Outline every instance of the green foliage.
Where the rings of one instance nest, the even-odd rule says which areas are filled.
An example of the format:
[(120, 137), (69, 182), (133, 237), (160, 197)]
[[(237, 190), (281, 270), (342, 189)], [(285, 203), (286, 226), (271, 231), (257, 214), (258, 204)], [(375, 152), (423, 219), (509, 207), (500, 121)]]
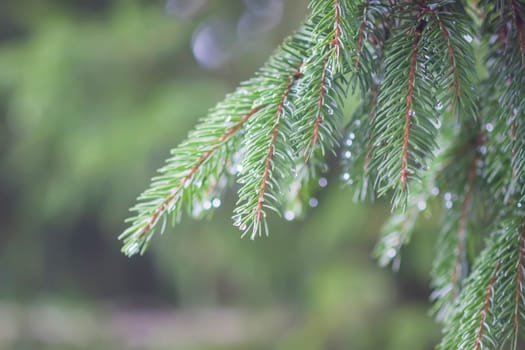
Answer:
[[(311, 13), (304, 25), (281, 46), (253, 79), (245, 83), (209, 113), (183, 143), (172, 151), (172, 156), (135, 207), (130, 227), (121, 235), (126, 255), (143, 253), (158, 226), (163, 230), (169, 214), (178, 221), (184, 207), (190, 215), (198, 215), (219, 203), (222, 191), (235, 177), (240, 186), (234, 224), (252, 238), (268, 233), (267, 210), (292, 218), (286, 211), (291, 202), (308, 200), (311, 196), (311, 185), (326, 170), (330, 153), (343, 155), (341, 179), (355, 188), (355, 198), (362, 199), (391, 196), (394, 214), (383, 230), (384, 235), (376, 249), (380, 262), (398, 267), (401, 247), (410, 240), (420, 214), (444, 211), (444, 221), (437, 242), (431, 283), (436, 317), (446, 327), (441, 349), (471, 349), (500, 348), (508, 343), (515, 350), (523, 323), (523, 214), (521, 209), (525, 196), (525, 142), (522, 136), (525, 131), (525, 4), (518, 0), (485, 0), (475, 3), (452, 0), (414, 1), (389, 1), (311, 0)], [(345, 127), (343, 105), (349, 88), (363, 99)], [(486, 58), (477, 73), (474, 52), (481, 52)], [(478, 13), (482, 23), (477, 23), (470, 13)]]
[[(318, 177), (285, 198), (284, 215), (310, 211), (304, 220), (287, 221), (268, 214), (271, 238), (254, 241), (240, 239), (229, 218), (236, 199), (235, 188), (222, 194), (220, 208), (202, 212), (205, 222), (184, 218), (174, 232), (152, 240), (145, 257), (129, 260), (117, 252), (120, 244), (112, 233), (125, 229), (122, 218), (135, 195), (168, 154), (168, 148), (181, 140), (208, 108), (263, 61), (273, 47), (306, 11), (305, 0), (285, 0), (286, 21), (275, 29), (237, 47), (234, 60), (217, 70), (200, 69), (189, 52), (192, 33), (211, 17), (224, 16), (230, 25), (252, 1), (210, 0), (190, 22), (164, 11), (162, 1), (36, 0), (0, 0), (0, 204), (1, 248), (0, 323), (10, 325), (0, 338), (0, 349), (128, 349), (133, 346), (151, 349), (294, 349), (298, 348), (427, 349), (438, 340), (439, 332), (427, 314), (425, 289), (431, 249), (431, 234), (417, 235), (403, 258), (402, 275), (395, 277), (386, 270), (378, 269), (368, 255), (382, 220), (388, 213), (387, 205), (364, 205), (349, 203), (349, 194), (337, 185), (337, 169), (332, 158), (325, 161), (333, 170), (323, 175), (331, 185), (319, 192)], [(6, 38), (4, 26), (14, 22), (24, 30)], [(345, 119), (354, 106), (356, 98), (345, 101)], [(92, 3), (113, 3), (95, 12)], [(290, 179), (292, 187), (300, 179)], [(370, 290), (363, 294), (364, 283)]]

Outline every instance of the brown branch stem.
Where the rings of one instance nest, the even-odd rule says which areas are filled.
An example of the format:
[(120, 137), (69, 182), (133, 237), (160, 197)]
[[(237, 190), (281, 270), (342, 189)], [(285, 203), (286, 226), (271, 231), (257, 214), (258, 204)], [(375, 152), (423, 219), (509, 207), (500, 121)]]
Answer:
[(516, 284), (515, 297), (514, 324), (514, 334), (516, 340), (519, 333), (519, 318), (520, 314), (519, 312), (520, 300), (522, 295), (523, 285), (523, 256), (525, 248), (525, 224), (521, 228), (520, 240), (519, 241), (517, 268)]
[(516, 30), (518, 34), (518, 38), (520, 50), (522, 55), (522, 64), (524, 64), (525, 66), (525, 37), (523, 25), (523, 20), (520, 14), (520, 12), (518, 8), (518, 5), (516, 0), (512, 0), (512, 6), (514, 23), (516, 27)]
[(413, 104), (413, 99), (417, 65), (418, 44), (422, 33), (425, 27), (427, 22), (423, 21), (418, 26), (415, 31), (412, 46), (412, 53), (409, 60), (408, 88), (408, 92), (406, 98), (406, 107), (404, 119), (405, 121), (403, 141), (402, 149), (400, 183), (404, 191), (405, 189), (406, 191), (409, 172), (408, 166), (409, 156), (409, 149), (410, 131), (412, 126)]
[(367, 0), (364, 6), (359, 28), (358, 41), (357, 40), (356, 55), (354, 61), (354, 66), (357, 67), (359, 63), (362, 50), (363, 46), (364, 36), (366, 25), (366, 20), (368, 9), (369, 4), (369, 0)]
[(480, 318), (479, 329), (476, 337), (475, 342), (474, 350), (480, 350), (482, 345), (483, 334), (485, 329), (485, 323), (489, 310), (492, 301), (492, 297), (494, 292), (494, 286), (496, 282), (497, 274), (501, 266), (501, 261), (498, 261), (497, 265), (493, 274), (485, 291), (485, 295), (484, 306), (481, 312)]
[(275, 118), (272, 130), (270, 136), (270, 143), (264, 165), (264, 170), (258, 195), (257, 205), (255, 208), (255, 219), (258, 223), (261, 220), (263, 212), (263, 207), (265, 200), (266, 189), (272, 166), (272, 162), (275, 151), (275, 146), (277, 139), (280, 122), (285, 103), (296, 80), (301, 77), (301, 73), (302, 63), (299, 66), (290, 77), (287, 85), (282, 94), (275, 114)]
[(461, 95), (461, 91), (459, 77), (459, 72), (456, 61), (456, 57), (454, 48), (451, 42), (450, 36), (449, 32), (435, 11), (431, 11), (438, 24), (443, 35), (447, 43), (448, 53), (450, 59), (454, 77), (454, 82), (455, 96), (459, 99)]

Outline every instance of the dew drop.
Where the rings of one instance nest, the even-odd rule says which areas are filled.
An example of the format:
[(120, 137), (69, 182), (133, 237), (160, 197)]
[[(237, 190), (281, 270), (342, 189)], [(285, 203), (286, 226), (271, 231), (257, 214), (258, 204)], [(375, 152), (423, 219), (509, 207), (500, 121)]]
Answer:
[(352, 155), (353, 154), (349, 151), (347, 151), (344, 153), (344, 157), (347, 159), (350, 159)]
[(389, 258), (394, 258), (396, 255), (396, 250), (393, 248), (391, 248), (387, 250), (387, 253), (386, 253)]
[(328, 182), (328, 180), (324, 177), (322, 177), (318, 180), (320, 181), (318, 182), (320, 187), (324, 187), (323, 188), (327, 186)]
[(310, 198), (309, 203), (310, 207), (314, 208), (318, 206), (318, 199), (314, 197), (312, 198)]
[(445, 206), (447, 209), (451, 209), (453, 204), (452, 201), (448, 200), (445, 202)]
[(427, 205), (425, 201), (423, 200), (421, 200), (417, 202), (417, 207), (419, 211), (422, 211), (426, 209)]
[(285, 210), (284, 216), (287, 221), (292, 221), (295, 217), (295, 215), (293, 211), (289, 210), (287, 210), (286, 212)]
[(440, 101), (436, 104), (435, 108), (437, 111), (441, 111), (443, 109), (443, 105), (441, 101)]
[(345, 173), (342, 175), (342, 179), (345, 181), (346, 181), (350, 180), (350, 175), (349, 173)]
[(139, 251), (139, 245), (138, 243), (134, 243), (128, 247), (127, 250), (127, 254), (129, 255), (133, 255), (138, 253)]
[(437, 187), (433, 187), (431, 190), (431, 194), (435, 196), (437, 196), (439, 193), (439, 188)]
[(349, 139), (351, 140), (355, 139), (355, 135), (353, 132), (349, 134)]
[(473, 41), (473, 37), (471, 35), (467, 34), (466, 34), (462, 36), (464, 37), (463, 38), (469, 43), (471, 43)]
[(452, 194), (450, 192), (446, 192), (444, 195), (444, 199), (447, 201), (451, 201), (452, 197)]
[(215, 209), (216, 208), (220, 207), (221, 203), (221, 200), (219, 198), (215, 198), (214, 200), (213, 198), (212, 205)]
[(521, 208), (522, 207), (522, 203), (520, 202), (518, 202), (517, 205), (518, 208)]
[(213, 204), (209, 201), (205, 201), (202, 205), (202, 207), (206, 210), (207, 210), (211, 209), (212, 205)]
[(348, 139), (347, 138), (346, 143), (347, 146), (351, 146), (353, 143), (354, 142), (350, 139)]
[(485, 126), (485, 128), (488, 132), (492, 132), (494, 129), (494, 127), (492, 123), (487, 123)]

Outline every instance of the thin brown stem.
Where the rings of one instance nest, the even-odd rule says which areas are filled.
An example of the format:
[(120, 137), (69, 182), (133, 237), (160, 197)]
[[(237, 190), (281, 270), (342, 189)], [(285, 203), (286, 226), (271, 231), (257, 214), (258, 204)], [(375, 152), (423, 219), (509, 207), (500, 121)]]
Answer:
[(519, 334), (519, 320), (520, 314), (519, 310), (520, 304), (520, 300), (522, 295), (523, 287), (523, 256), (525, 248), (525, 224), (521, 228), (521, 233), (519, 242), (517, 268), (516, 284), (515, 297), (514, 324), (514, 331), (515, 343)]
[(417, 64), (418, 44), (423, 30), (426, 25), (425, 20), (418, 25), (415, 31), (412, 46), (412, 53), (409, 60), (408, 88), (408, 92), (406, 97), (405, 122), (403, 141), (402, 149), (400, 183), (404, 191), (405, 189), (406, 191), (409, 172), (408, 166), (409, 158), (409, 149), (410, 131), (412, 126), (413, 102), (415, 83)]
[(312, 137), (310, 143), (310, 148), (306, 150), (305, 161), (308, 161), (312, 153), (313, 153), (319, 137), (319, 129), (323, 119), (322, 114), (322, 109), (324, 105), (324, 98), (326, 91), (326, 76), (328, 65), (328, 57), (326, 57), (324, 61), (321, 77), (321, 80), (319, 90), (319, 94), (317, 104), (317, 112), (314, 124), (313, 129)]
[(446, 28), (436, 12), (432, 10), (432, 13), (439, 25), (439, 27), (447, 43), (448, 53), (451, 62), (450, 62), (453, 70), (455, 95), (459, 99), (461, 95), (461, 91), (459, 77), (459, 70), (457, 66), (455, 51), (454, 47), (451, 42), (450, 35), (448, 29)]
[(512, 148), (511, 153), (512, 159), (511, 164), (512, 162), (512, 183), (513, 181), (513, 184), (517, 177), (516, 158), (517, 158), (516, 139), (517, 128), (516, 123), (516, 114), (513, 107), (512, 109), (511, 107), (511, 129), (510, 127), (511, 134), (511, 138)]
[(272, 166), (272, 162), (275, 151), (275, 146), (277, 139), (282, 113), (284, 109), (284, 105), (296, 80), (301, 77), (301, 72), (302, 62), (301, 64), (290, 77), (287, 85), (282, 94), (275, 114), (275, 118), (272, 130), (270, 136), (270, 143), (264, 165), (264, 170), (258, 195), (258, 200), (255, 209), (255, 219), (258, 223), (262, 219), (266, 190)]
[(475, 341), (474, 350), (480, 350), (482, 345), (483, 335), (485, 328), (485, 322), (492, 302), (492, 298), (494, 291), (494, 286), (496, 282), (497, 274), (501, 266), (501, 261), (498, 261), (497, 265), (493, 274), (485, 291), (485, 295), (484, 306), (481, 312), (480, 318), (479, 329)]
[(341, 42), (341, 15), (340, 0), (334, 0), (335, 10), (334, 31), (335, 29), (334, 37), (331, 44), (334, 48), (335, 46), (336, 54), (336, 58), (339, 58)]
[(525, 66), (525, 35), (523, 25), (523, 18), (522, 18), (519, 10), (518, 5), (516, 0), (512, 0), (512, 4), (513, 16), (514, 22), (518, 36), (519, 45), (522, 56), (522, 64), (524, 64)]
[(356, 55), (354, 61), (354, 65), (356, 68), (359, 64), (361, 53), (362, 51), (365, 32), (366, 26), (366, 19), (368, 10), (369, 2), (370, 1), (366, 1), (365, 6), (364, 4), (363, 12), (360, 23), (359, 30), (357, 45), (356, 50)]
[[(378, 93), (379, 87), (376, 83), (372, 88), (371, 94), (370, 111), (368, 116), (370, 124), (374, 121), (375, 117), (375, 111), (377, 104)], [(369, 169), (369, 164), (372, 157), (373, 145), (371, 141), (372, 139), (372, 129), (368, 134), (368, 141), (367, 148), (363, 166), (364, 175), (367, 176)]]

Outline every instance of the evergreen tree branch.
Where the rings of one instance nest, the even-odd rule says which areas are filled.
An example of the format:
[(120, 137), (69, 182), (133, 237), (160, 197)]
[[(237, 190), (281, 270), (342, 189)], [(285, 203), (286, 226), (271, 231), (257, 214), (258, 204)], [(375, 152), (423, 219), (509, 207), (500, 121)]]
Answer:
[[(124, 241), (123, 252), (130, 256), (145, 251), (160, 221), (164, 221), (160, 232), (164, 230), (167, 214), (173, 214), (174, 220), (180, 218), (182, 208), (187, 207), (190, 214), (199, 214), (202, 210), (201, 201), (209, 195), (209, 189), (217, 185), (222, 176), (229, 177), (238, 171), (229, 168), (235, 164), (234, 155), (239, 154), (240, 143), (253, 119), (260, 120), (262, 115), (268, 115), (271, 100), (265, 97), (264, 88), (274, 83), (275, 75), (280, 74), (289, 79), (289, 74), (283, 68), (289, 64), (290, 57), (296, 57), (300, 60), (308, 44), (298, 31), (297, 35), (289, 39), (283, 45), (262, 69), (258, 76), (245, 83), (210, 112), (209, 116), (204, 119), (181, 145), (172, 151), (173, 157), (167, 160), (167, 165), (159, 170), (161, 174), (153, 179), (150, 188), (139, 197), (139, 203), (131, 209), (137, 214), (127, 220), (131, 225), (118, 237)], [(266, 178), (270, 176), (269, 171)]]
[(358, 20), (354, 24), (358, 29), (356, 36), (355, 53), (352, 64), (353, 68), (353, 79), (358, 82), (361, 90), (361, 94), (365, 97), (368, 92), (376, 87), (380, 79), (380, 68), (383, 63), (382, 57), (382, 53), (387, 35), (387, 29), (389, 26), (389, 7), (384, 4), (382, 0), (367, 0), (356, 6), (356, 16)]
[[(439, 63), (437, 69), (443, 71), (438, 74), (439, 80), (445, 92), (450, 91), (444, 95), (445, 101), (437, 101), (443, 105), (440, 108), (451, 105), (454, 111), (458, 116), (465, 115), (477, 116), (478, 112), (476, 106), (472, 78), (475, 74), (474, 67), (473, 51), (469, 43), (474, 40), (473, 30), (471, 21), (460, 2), (452, 2), (442, 7), (433, 8), (432, 4), (429, 5), (430, 17), (435, 23), (442, 34), (442, 38), (435, 38), (432, 42), (434, 45), (434, 49), (441, 52), (446, 51), (448, 56), (449, 62), (443, 61)], [(443, 70), (443, 67), (448, 67)]]
[(521, 234), (519, 240), (518, 253), (518, 257), (516, 263), (516, 284), (514, 306), (513, 329), (513, 334), (512, 345), (513, 349), (517, 348), (519, 333), (519, 329), (520, 313), (521, 315), (524, 307), (525, 307), (523, 301), (523, 274), (524, 270), (523, 261), (523, 255), (525, 248), (525, 224), (522, 228)]
[(487, 60), (489, 78), (486, 84), (491, 102), (489, 112), (494, 116), (489, 125), (491, 129), (488, 145), (488, 166), (487, 177), (495, 196), (501, 196), (504, 204), (520, 203), (523, 197), (523, 171), (525, 167), (525, 142), (522, 137), (515, 137), (525, 130), (523, 113), (525, 106), (525, 66), (521, 45), (512, 45), (520, 42), (520, 36), (523, 31), (523, 24), (521, 20), (524, 15), (524, 5), (513, 0), (496, 5), (486, 1), (481, 2), (487, 14), (483, 26), (484, 35), (489, 44), (489, 54)]
[[(356, 185), (355, 199), (370, 199), (391, 193), (394, 213), (382, 230), (382, 237), (375, 250), (380, 263), (399, 267), (402, 247), (410, 241), (419, 216), (440, 202), (447, 210), (437, 244), (437, 252), (432, 271), (434, 310), (444, 323), (445, 333), (439, 349), (498, 349), (506, 346), (516, 350), (524, 327), (525, 307), (525, 223), (522, 205), (525, 200), (525, 81), (525, 4), (519, 0), (481, 0), (474, 5), (482, 20), (481, 46), (466, 3), (455, 0), (388, 1), (384, 0), (312, 0), (310, 6), (312, 13), (301, 28), (283, 44), (257, 74), (214, 108), (177, 148), (148, 189), (139, 198), (128, 228), (120, 237), (124, 242), (123, 251), (128, 255), (143, 253), (159, 225), (162, 232), (169, 216), (176, 222), (185, 211), (194, 216), (209, 213), (210, 201), (220, 196), (226, 184), (237, 175), (239, 199), (234, 214), (234, 224), (253, 239), (267, 233), (267, 211), (283, 212), (288, 220), (296, 217), (320, 174), (327, 169), (326, 153), (341, 151), (343, 182)], [(344, 131), (342, 126), (344, 100), (351, 85), (360, 89), (361, 103)], [(486, 65), (488, 77), (477, 86), (473, 46), (487, 53)], [(478, 242), (489, 230), (486, 244), (478, 255)], [(479, 108), (478, 91), (483, 103)], [(341, 150), (342, 131), (345, 137)]]
[[(481, 159), (480, 147), (483, 147), (484, 137), (483, 133), (469, 123), (463, 127), (457, 138), (459, 142), (449, 151), (451, 155), (438, 180), (440, 189), (444, 192), (443, 198), (445, 206), (448, 210), (447, 215), (444, 219), (443, 228), (439, 236), (437, 244), (437, 254), (434, 261), (432, 272), (432, 282), (433, 292), (431, 298), (435, 301), (434, 310), (437, 319), (447, 324), (453, 313), (455, 301), (459, 295), (464, 280), (469, 274), (469, 265), (467, 253), (468, 242), (472, 239), (471, 235), (474, 230), (470, 227), (475, 211), (475, 196), (480, 196), (478, 192), (482, 189), (479, 164)], [(454, 204), (459, 201), (459, 205)]]
[[(344, 75), (347, 70), (346, 53), (353, 44), (352, 39), (354, 35), (349, 22), (354, 16), (354, 9), (350, 3), (336, 0), (327, 2), (317, 1), (312, 2), (312, 17), (317, 24), (310, 28), (311, 33), (317, 33), (317, 43), (310, 49), (302, 71), (304, 78), (298, 87), (295, 98), (302, 103), (294, 113), (297, 117), (293, 127), (298, 131), (295, 142), (298, 150), (302, 153), (306, 163), (312, 161), (316, 163), (318, 167), (324, 167), (323, 159), (327, 148), (334, 151), (339, 142), (342, 117), (342, 109), (343, 101), (346, 96), (347, 82)], [(313, 91), (317, 92), (314, 96)]]
[(411, 121), (413, 112), (412, 105), (414, 94), (414, 89), (416, 74), (416, 65), (417, 61), (418, 45), (422, 32), (428, 22), (424, 21), (419, 24), (414, 33), (412, 45), (412, 53), (409, 60), (408, 86), (408, 90), (406, 98), (406, 103), (404, 119), (404, 126), (401, 161), (401, 172), (399, 181), (402, 187), (402, 191), (405, 192), (407, 188), (408, 174), (409, 174), (408, 165), (408, 154), (409, 148), (410, 132), (412, 125), (412, 121)]
[[(261, 99), (271, 101), (272, 108), (268, 108), (249, 123), (246, 131), (242, 167), (238, 181), (242, 186), (239, 192), (238, 206), (235, 210), (234, 222), (243, 232), (243, 236), (249, 233), (252, 239), (262, 234), (264, 223), (264, 233), (267, 234), (266, 217), (265, 208), (279, 212), (275, 206), (279, 201), (278, 197), (282, 195), (281, 185), (283, 180), (291, 176), (290, 164), (294, 161), (292, 151), (286, 140), (292, 138), (292, 130), (287, 119), (291, 117), (291, 111), (287, 106), (293, 86), (301, 76), (302, 57), (307, 49), (308, 42), (302, 40), (297, 36), (284, 45), (283, 50), (287, 55), (277, 56), (269, 62), (267, 68), (261, 71), (261, 77), (267, 81), (261, 94), (266, 95)], [(281, 93), (275, 95), (267, 89), (270, 84)]]
[(494, 306), (497, 301), (495, 291), (501, 269), (502, 263), (498, 253), (501, 243), (495, 236), (492, 236), (490, 243), (480, 255), (475, 266), (473, 274), (469, 278), (465, 288), (462, 292), (455, 306), (455, 310), (460, 310), (469, 304), (469, 307), (462, 312), (455, 312), (452, 316), (452, 320), (445, 326), (445, 334), (441, 342), (438, 347), (440, 350), (497, 348), (497, 344), (496, 333), (494, 325)]
[[(427, 36), (427, 26), (428, 22), (424, 15), (426, 7), (422, 5), (410, 5), (399, 10), (404, 14), (396, 13), (403, 21), (396, 34), (392, 37), (385, 53), (386, 59), (385, 74), (378, 97), (378, 110), (374, 125), (374, 135), (373, 144), (376, 145), (372, 161), (373, 166), (378, 169), (379, 178), (376, 185), (380, 196), (394, 188), (393, 206), (406, 205), (406, 196), (408, 192), (408, 179), (419, 174), (427, 159), (431, 157), (437, 146), (435, 141), (436, 131), (436, 113), (434, 109), (435, 103), (432, 98), (433, 94), (433, 88), (430, 84), (427, 67), (429, 62), (426, 57), (432, 53), (423, 52)], [(408, 13), (412, 14), (413, 21), (406, 20)], [(404, 89), (399, 88), (400, 84), (406, 84)]]
[(515, 27), (516, 32), (518, 33), (518, 37), (519, 47), (521, 52), (522, 62), (525, 66), (525, 44), (524, 23), (522, 13), (524, 11), (520, 11), (520, 5), (517, 0), (512, 0), (511, 3), (512, 10), (513, 20)]
[[(174, 211), (177, 217), (182, 206), (182, 201), (186, 198), (190, 209), (203, 196), (206, 189), (203, 183), (217, 180), (225, 170), (226, 160), (233, 152), (232, 140), (247, 121), (252, 118), (263, 106), (252, 107), (252, 99), (244, 100), (243, 93), (238, 91), (221, 104), (190, 135), (189, 139), (171, 153), (175, 155), (168, 160), (168, 164), (160, 170), (161, 175), (153, 178), (150, 188), (143, 193), (139, 198), (140, 203), (131, 209), (138, 214), (127, 220), (131, 225), (118, 238), (124, 241), (123, 252), (130, 256), (144, 252), (150, 240), (154, 233), (154, 229), (162, 218), (166, 222), (165, 215)], [(232, 100), (236, 100), (235, 105), (237, 112), (230, 115), (231, 120), (238, 120), (232, 125), (223, 119), (223, 112), (231, 110)], [(200, 140), (211, 140), (204, 144)], [(215, 176), (208, 175), (204, 178), (204, 174), (215, 174)]]
[[(269, 177), (272, 170), (272, 161), (275, 154), (275, 149), (281, 120), (283, 113), (285, 103), (296, 79), (298, 79), (300, 75), (300, 66), (298, 67), (292, 76), (290, 76), (288, 84), (283, 92), (275, 114), (275, 119), (273, 128), (271, 132), (271, 139), (267, 154), (258, 197), (257, 205), (255, 209), (255, 215), (254, 228), (259, 226), (259, 223), (263, 217), (263, 207), (265, 200), (267, 186), (269, 181)], [(252, 239), (254, 236), (254, 230), (252, 233)]]
[(484, 349), (501, 349), (510, 344), (513, 350), (517, 349), (520, 329), (520, 322), (524, 321), (523, 278), (523, 258), (525, 239), (525, 226), (522, 211), (503, 221), (498, 229), (490, 236), (487, 246), (478, 257), (472, 273), (466, 281), (465, 286), (455, 306), (456, 310), (451, 322), (445, 327), (445, 336), (438, 349), (461, 349), (465, 348)]

